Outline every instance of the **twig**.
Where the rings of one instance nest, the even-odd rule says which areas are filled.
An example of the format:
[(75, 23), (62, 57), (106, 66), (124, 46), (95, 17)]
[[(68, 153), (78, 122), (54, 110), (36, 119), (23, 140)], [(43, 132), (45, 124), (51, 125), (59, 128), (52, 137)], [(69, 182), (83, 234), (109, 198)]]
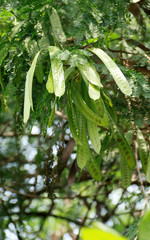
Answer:
[(138, 148), (137, 135), (136, 138), (134, 141), (135, 150), (135, 154), (134, 154), (136, 162), (137, 170), (139, 177), (141, 185), (142, 192), (145, 200), (145, 205), (143, 211), (141, 213), (141, 217), (144, 213), (147, 206), (148, 208), (149, 204), (148, 199), (145, 193), (145, 190), (141, 174), (138, 160)]
[(22, 192), (17, 191), (14, 189), (7, 187), (1, 186), (0, 184), (0, 187), (4, 188), (3, 189), (11, 192), (24, 197), (27, 198), (41, 198), (39, 199), (43, 198), (47, 198), (46, 197), (42, 197), (38, 195), (34, 194), (24, 193), (20, 193)]
[(24, 20), (19, 17), (11, 10), (10, 12), (19, 20), (22, 21)]
[[(136, 136), (134, 140), (134, 144), (135, 148), (134, 155), (136, 163), (137, 170), (139, 177), (141, 187), (143, 196), (145, 200), (145, 205), (142, 212), (141, 213), (141, 217), (144, 213), (147, 206), (148, 208), (149, 204), (148, 201), (148, 197), (146, 195), (144, 186), (140, 170), (138, 159), (138, 148), (137, 133)], [(132, 111), (131, 102), (129, 98), (130, 97), (126, 97), (128, 106), (130, 112), (131, 120), (131, 124), (134, 131), (136, 131), (136, 127), (134, 121), (134, 119)]]
[(60, 111), (56, 111), (55, 114), (57, 116), (63, 119), (69, 120), (68, 119), (67, 115), (65, 115), (61, 112)]

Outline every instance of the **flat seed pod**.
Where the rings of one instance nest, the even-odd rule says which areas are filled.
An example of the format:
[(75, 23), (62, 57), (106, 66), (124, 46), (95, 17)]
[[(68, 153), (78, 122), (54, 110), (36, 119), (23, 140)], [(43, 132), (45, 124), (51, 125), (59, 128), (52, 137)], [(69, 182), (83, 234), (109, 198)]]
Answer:
[(135, 130), (130, 130), (125, 133), (125, 137), (129, 145), (131, 145), (133, 143), (134, 131)]
[(104, 103), (103, 104), (103, 100), (100, 96), (100, 98), (95, 101), (94, 100), (94, 104), (95, 106), (96, 112), (99, 116), (103, 118), (103, 119), (108, 126), (109, 122), (106, 109)]
[(42, 62), (38, 59), (39, 61), (37, 63), (35, 70), (35, 74), (37, 79), (39, 83), (43, 83), (43, 81), (44, 75)]
[(64, 73), (64, 74), (65, 82), (69, 76), (74, 70), (76, 68), (72, 67), (70, 67), (66, 69)]
[(54, 93), (53, 79), (52, 73), (52, 69), (51, 68), (48, 76), (48, 79), (46, 85), (46, 87), (49, 93)]
[(70, 130), (74, 139), (76, 143), (77, 144), (82, 145), (82, 143), (79, 137), (79, 124), (77, 120), (77, 116), (75, 114), (74, 108), (72, 103), (72, 99), (70, 90), (68, 90), (67, 95), (67, 113), (69, 124)]
[(92, 178), (96, 181), (101, 181), (102, 175), (100, 168), (93, 155), (91, 153), (90, 158), (89, 160), (88, 160), (86, 165), (89, 172)]
[[(101, 144), (99, 135), (98, 130), (97, 124), (96, 124), (91, 121), (87, 119), (87, 124), (89, 136), (92, 143), (92, 145), (95, 151), (98, 153), (100, 152)], [(87, 104), (93, 111), (94, 112), (95, 112), (94, 101), (89, 97), (86, 86), (84, 83), (83, 85), (84, 99)]]
[(147, 166), (146, 173), (146, 179), (150, 184), (150, 152), (149, 154)]
[[(80, 55), (79, 53), (78, 58), (78, 62), (77, 66), (84, 80), (87, 81), (87, 80), (91, 83), (97, 86), (102, 88), (103, 86), (100, 81), (100, 77), (96, 69), (92, 63), (88, 61), (87, 60), (86, 58), (82, 56), (82, 59)], [(81, 58), (81, 62), (80, 59), (80, 57)], [(81, 63), (82, 61), (82, 65)]]
[(52, 28), (54, 36), (54, 37), (56, 40), (57, 41), (61, 43), (67, 42), (66, 41), (66, 36), (62, 28), (61, 22), (58, 14), (56, 10), (57, 9), (52, 8), (52, 13), (53, 14), (49, 15)]
[(103, 98), (104, 98), (106, 103), (111, 107), (113, 107), (113, 105), (111, 99), (107, 96), (103, 90), (101, 90)]
[(108, 112), (109, 121), (111, 129), (114, 134), (113, 135), (116, 142), (120, 150), (122, 156), (127, 163), (129, 168), (132, 169), (134, 169), (135, 165), (135, 161), (134, 158), (133, 153), (126, 139), (118, 127), (113, 119), (109, 113)]
[(137, 132), (138, 139), (139, 153), (140, 158), (142, 165), (143, 171), (145, 174), (147, 169), (148, 155), (148, 151), (146, 142), (142, 133), (140, 129), (138, 129)]
[(98, 89), (99, 88), (94, 85), (90, 83), (89, 82), (88, 90), (90, 98), (94, 99), (95, 100), (100, 98), (100, 90)]
[(129, 186), (130, 186), (131, 182), (131, 170), (129, 168), (127, 163), (123, 157), (121, 157), (121, 182), (123, 187), (126, 188)]
[(91, 48), (93, 49), (88, 49), (92, 52), (97, 55), (106, 66), (110, 72), (114, 79), (116, 83), (122, 92), (127, 95), (131, 95), (132, 94), (132, 90), (127, 80), (119, 68), (113, 60), (102, 50), (98, 48)]
[(60, 97), (64, 94), (65, 90), (65, 80), (63, 67), (63, 63), (60, 59), (56, 58), (56, 53), (61, 50), (60, 49), (56, 47), (49, 46), (48, 48), (50, 55), (51, 61), (51, 65), (53, 81), (54, 88), (54, 92), (56, 96)]
[(101, 92), (103, 94), (101, 94), (103, 102), (105, 106), (105, 107), (115, 122), (117, 122), (117, 116), (116, 111), (113, 105), (111, 100), (102, 89)]
[(79, 120), (79, 135), (82, 145), (82, 146), (78, 144), (77, 145), (77, 163), (79, 167), (80, 169), (81, 167), (81, 171), (85, 166), (86, 164), (89, 159), (90, 155), (90, 151), (87, 138), (86, 129), (86, 120), (84, 116), (80, 113)]
[(37, 61), (38, 57), (40, 53), (40, 51), (39, 51), (34, 58), (30, 68), (27, 73), (26, 78), (25, 89), (24, 106), (24, 123), (26, 123), (28, 121), (30, 113), (30, 107), (31, 107), (33, 111), (32, 93), (32, 88), (33, 78), (34, 74)]
[(87, 124), (89, 136), (93, 147), (96, 153), (99, 153), (101, 148), (101, 144), (99, 135), (98, 130), (98, 129), (97, 125), (89, 120), (87, 120)]
[(93, 112), (87, 105), (78, 91), (74, 84), (72, 82), (72, 96), (76, 106), (81, 113), (88, 119), (96, 124), (101, 126), (107, 128), (108, 125), (104, 122), (104, 120)]

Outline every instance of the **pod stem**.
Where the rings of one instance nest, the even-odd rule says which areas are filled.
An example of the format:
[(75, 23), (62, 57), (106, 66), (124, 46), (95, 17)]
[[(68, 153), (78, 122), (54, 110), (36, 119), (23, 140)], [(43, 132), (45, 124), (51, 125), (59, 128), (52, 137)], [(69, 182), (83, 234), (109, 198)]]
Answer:
[[(145, 210), (149, 207), (149, 203), (147, 195), (146, 195), (144, 186), (141, 173), (140, 170), (138, 159), (138, 141), (137, 136), (136, 134), (134, 141), (134, 146), (135, 148), (134, 152), (134, 156), (136, 163), (137, 170), (139, 177), (141, 187), (143, 196), (145, 200), (145, 205), (142, 212), (141, 213), (141, 218), (144, 214)], [(130, 98), (127, 96), (125, 96), (126, 100), (127, 100), (128, 108), (130, 112), (131, 120), (131, 124), (132, 128), (134, 131), (135, 133), (137, 129), (136, 126), (134, 122), (134, 117), (133, 115), (131, 102)]]

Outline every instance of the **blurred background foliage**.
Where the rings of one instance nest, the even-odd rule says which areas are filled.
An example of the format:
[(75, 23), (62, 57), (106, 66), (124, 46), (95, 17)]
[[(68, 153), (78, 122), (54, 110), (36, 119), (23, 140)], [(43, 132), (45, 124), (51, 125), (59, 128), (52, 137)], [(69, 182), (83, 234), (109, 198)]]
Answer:
[(135, 126), (140, 128), (148, 146), (150, 142), (150, 54), (150, 20), (150, 4), (148, 0), (133, 1), (123, 0), (92, 1), (88, 0), (54, 0), (21, 0), (17, 1), (1, 0), (0, 9), (0, 137), (0, 239), (34, 239), (38, 240), (79, 239), (79, 229), (84, 226), (91, 226), (93, 221), (100, 221), (112, 227), (130, 239), (134, 240), (137, 234), (137, 226), (146, 203), (149, 199), (150, 191), (150, 186), (142, 172), (139, 156), (138, 161), (140, 176), (137, 167), (132, 174), (131, 185), (126, 189), (121, 186), (120, 153), (113, 140), (111, 131), (107, 133), (100, 129), (100, 134), (103, 145), (100, 156), (96, 156), (102, 171), (102, 182), (93, 181), (85, 168), (81, 173), (76, 162), (76, 147), (71, 135), (66, 114), (66, 96), (62, 97), (58, 103), (53, 125), (47, 129), (48, 120), (55, 95), (48, 93), (45, 87), (50, 67), (48, 52), (43, 51), (37, 64), (33, 86), (33, 96), (34, 108), (27, 126), (24, 126), (22, 119), (24, 99), (24, 89), (26, 74), (35, 55), (39, 50), (55, 44), (49, 19), (49, 15), (52, 6), (56, 9), (60, 17), (63, 28), (67, 37), (67, 43), (61, 47), (69, 49), (85, 48), (89, 46), (99, 47), (109, 54), (119, 66), (132, 86), (133, 91), (132, 98), (126, 98), (117, 88), (107, 70), (97, 58), (94, 59), (96, 68), (100, 75), (105, 90), (111, 98), (116, 110), (119, 125), (128, 138), (135, 155), (137, 151), (135, 145), (136, 141)]

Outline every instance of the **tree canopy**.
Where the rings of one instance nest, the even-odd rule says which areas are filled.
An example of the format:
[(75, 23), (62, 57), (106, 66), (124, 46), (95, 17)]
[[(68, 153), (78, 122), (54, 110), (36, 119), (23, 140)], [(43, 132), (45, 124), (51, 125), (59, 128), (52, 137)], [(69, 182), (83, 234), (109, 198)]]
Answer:
[(61, 239), (65, 240), (112, 239), (148, 240), (150, 220), (150, 216), (147, 210), (149, 204), (150, 178), (150, 57), (150, 45), (149, 41), (150, 31), (150, 4), (148, 0), (110, 0), (104, 1), (92, 0), (45, 0), (41, 1), (35, 0), (1, 0), (0, 9), (0, 132), (0, 239), (28, 239), (43, 240), (50, 239), (54, 240)]

